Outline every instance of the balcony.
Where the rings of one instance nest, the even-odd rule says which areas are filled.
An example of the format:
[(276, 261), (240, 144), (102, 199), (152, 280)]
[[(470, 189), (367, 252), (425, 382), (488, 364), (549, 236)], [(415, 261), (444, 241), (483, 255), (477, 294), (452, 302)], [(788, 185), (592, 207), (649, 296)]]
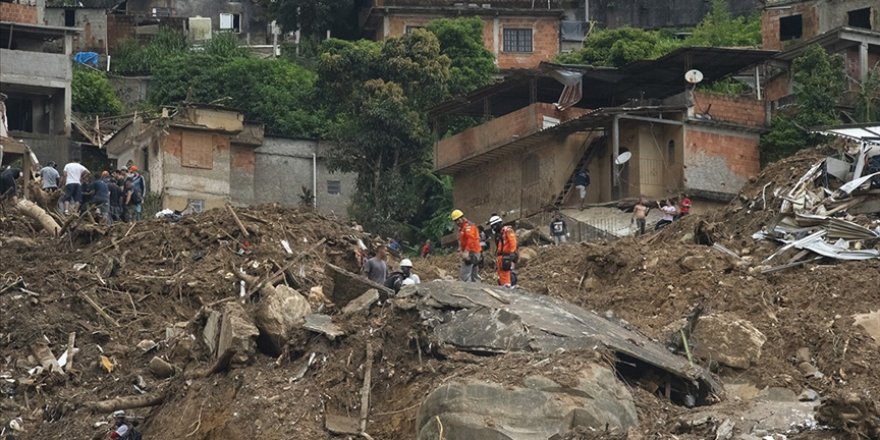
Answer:
[(570, 108), (564, 111), (557, 110), (554, 104), (542, 103), (534, 103), (517, 111), (504, 115), (445, 139), (440, 140), (435, 147), (435, 170), (444, 171), (464, 161), (492, 153), (500, 152), (505, 146), (555, 125), (577, 117), (589, 110), (577, 108)]
[(14, 84), (62, 89), (69, 87), (72, 76), (71, 62), (68, 55), (4, 49), (0, 49), (0, 57), (3, 61), (0, 67), (0, 82), (8, 84)]

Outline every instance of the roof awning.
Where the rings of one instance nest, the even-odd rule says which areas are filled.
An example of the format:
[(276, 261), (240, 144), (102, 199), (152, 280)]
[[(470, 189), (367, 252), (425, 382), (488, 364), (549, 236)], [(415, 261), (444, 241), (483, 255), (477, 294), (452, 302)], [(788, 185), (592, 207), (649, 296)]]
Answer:
[(872, 124), (856, 124), (839, 126), (813, 130), (814, 133), (829, 135), (872, 144), (880, 145), (880, 124), (874, 123)]

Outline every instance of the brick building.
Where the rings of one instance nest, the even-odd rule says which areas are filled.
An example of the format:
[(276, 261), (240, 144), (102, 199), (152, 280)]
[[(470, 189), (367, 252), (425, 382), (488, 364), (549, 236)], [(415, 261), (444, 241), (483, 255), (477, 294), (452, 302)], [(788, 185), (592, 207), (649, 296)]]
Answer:
[[(558, 0), (535, 2), (523, 0), (498, 0), (478, 3), (464, 3), (451, 0), (374, 0), (361, 11), (361, 26), (366, 37), (380, 41), (391, 37), (395, 37), (425, 26), (432, 20), (443, 17), (476, 16), (484, 20), (483, 37), (484, 46), (495, 55), (497, 66), (502, 69), (535, 68), (540, 62), (550, 60), (561, 51), (560, 27), (564, 16), (565, 9), (562, 1)], [(578, 40), (576, 29), (569, 39)], [(583, 40), (583, 29), (579, 38)]]
[(18, 0), (10, 1), (0, 1), (0, 21), (16, 23), (38, 24), (42, 24), (43, 20), (43, 13), (45, 5), (45, 0)]
[[(765, 102), (754, 97), (725, 97), (692, 91), (683, 80), (685, 70), (699, 68), (710, 82), (766, 61), (774, 53), (769, 51), (702, 48), (680, 49), (657, 60), (634, 63), (616, 70), (543, 64), (540, 74), (521, 74), (431, 109), (438, 133), (443, 131), (443, 120), (452, 115), (484, 113), (487, 122), (436, 142), (434, 151), (435, 171), (454, 177), (454, 206), (465, 210), (472, 219), (488, 218), (490, 213), (505, 213), (514, 219), (540, 215), (555, 207), (565, 208), (579, 202), (572, 194), (570, 182), (578, 169), (588, 169), (592, 178), (587, 202), (601, 203), (642, 196), (657, 199), (686, 191), (704, 207), (730, 200), (760, 168), (758, 141), (768, 122)], [(556, 78), (580, 77), (580, 81), (565, 85)], [(631, 158), (623, 165), (615, 162), (626, 151)]]
[(880, 27), (880, 9), (876, 0), (843, 0), (839, 1), (817, 0), (767, 0), (762, 13), (762, 48), (773, 50), (781, 50), (789, 48), (801, 41), (811, 39), (839, 27), (846, 27), (879, 31)]

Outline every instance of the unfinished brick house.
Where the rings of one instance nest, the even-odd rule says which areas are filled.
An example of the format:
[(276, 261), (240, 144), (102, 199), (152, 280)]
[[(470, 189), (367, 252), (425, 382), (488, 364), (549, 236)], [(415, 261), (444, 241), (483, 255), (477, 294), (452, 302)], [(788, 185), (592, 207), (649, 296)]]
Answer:
[(764, 49), (775, 50), (786, 50), (801, 41), (808, 40), (840, 27), (844, 27), (880, 31), (880, 10), (876, 0), (766, 0), (762, 15), (762, 45)]
[[(697, 204), (702, 210), (730, 200), (759, 169), (758, 141), (768, 122), (765, 102), (755, 96), (727, 97), (697, 92), (683, 79), (688, 69), (699, 69), (710, 82), (761, 63), (775, 53), (769, 51), (686, 47), (656, 60), (636, 62), (618, 69), (542, 64), (540, 71), (520, 74), (431, 109), (438, 133), (445, 131), (443, 120), (454, 115), (483, 115), (487, 122), (436, 142), (434, 153), (434, 171), (454, 177), (453, 204), (474, 219), (488, 218), (491, 213), (505, 213), (508, 219), (526, 218), (580, 203), (571, 186), (572, 177), (578, 169), (588, 169), (591, 177), (587, 203), (598, 204), (643, 196), (655, 199), (672, 196), (683, 190), (701, 202)], [(624, 165), (615, 162), (626, 151), (632, 156)], [(588, 223), (590, 218), (573, 218)]]
[[(533, 68), (543, 61), (548, 61), (561, 51), (560, 28), (565, 9), (563, 3), (571, 3), (558, 0), (534, 2), (530, 0), (496, 0), (477, 3), (468, 3), (451, 0), (374, 0), (361, 10), (361, 26), (366, 37), (379, 41), (398, 36), (426, 26), (432, 20), (443, 17), (476, 16), (484, 20), (483, 37), (484, 46), (495, 55), (497, 66), (502, 69)], [(580, 42), (586, 29), (584, 26), (580, 33)], [(577, 42), (577, 35), (569, 38)]]

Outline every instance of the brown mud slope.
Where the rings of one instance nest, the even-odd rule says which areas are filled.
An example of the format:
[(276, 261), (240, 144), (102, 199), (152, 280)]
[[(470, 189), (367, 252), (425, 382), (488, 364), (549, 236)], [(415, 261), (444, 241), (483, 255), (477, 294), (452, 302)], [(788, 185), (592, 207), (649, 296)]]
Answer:
[[(355, 249), (359, 239), (369, 245), (374, 238), (314, 213), (269, 206), (236, 211), (247, 232), (247, 238), (228, 210), (216, 210), (175, 221), (153, 220), (104, 228), (72, 221), (60, 239), (41, 236), (38, 227), (6, 210), (0, 229), (0, 424), (14, 420), (24, 431), (14, 433), (16, 439), (106, 439), (108, 411), (92, 409), (92, 403), (116, 397), (148, 396), (162, 400), (157, 406), (130, 409), (146, 439), (339, 439), (325, 429), (326, 414), (359, 417), (367, 344), (373, 347), (371, 406), (366, 431), (375, 439), (413, 439), (417, 406), (430, 390), (456, 377), (473, 377), (513, 384), (529, 374), (541, 373), (561, 383), (585, 362), (605, 362), (605, 356), (591, 352), (555, 354), (537, 368), (528, 355), (476, 356), (431, 347), (417, 314), (393, 310), (389, 303), (345, 319), (314, 287), (323, 285), (325, 262), (356, 271)], [(536, 248), (538, 257), (520, 270), (521, 286), (604, 313), (608, 311), (653, 338), (665, 342), (669, 328), (701, 303), (708, 313), (728, 313), (751, 323), (767, 337), (760, 359), (745, 370), (710, 364), (724, 383), (750, 383), (757, 387), (782, 386), (798, 392), (809, 387), (824, 397), (849, 396), (827, 403), (828, 423), (840, 429), (829, 434), (876, 435), (876, 416), (834, 417), (834, 408), (872, 409), (880, 390), (880, 349), (852, 316), (880, 309), (880, 261), (842, 262), (827, 260), (764, 275), (756, 265), (777, 247), (750, 238), (774, 213), (750, 210), (747, 204), (770, 181), (783, 185), (799, 177), (823, 152), (809, 151), (772, 166), (723, 212), (707, 218), (689, 217), (657, 234), (611, 242)], [(285, 267), (281, 280), (308, 297), (313, 309), (333, 316), (347, 334), (334, 340), (302, 329), (281, 355), (255, 353), (248, 363), (205, 374), (214, 361), (202, 336), (208, 310), (239, 300), (241, 286), (235, 271), (242, 270), (260, 279)], [(678, 431), (676, 417), (690, 412), (632, 383), (632, 392), (639, 408), (640, 426), (627, 434), (629, 438), (705, 438), (704, 434)], [(74, 332), (77, 351), (66, 373), (36, 372), (36, 353), (44, 346), (60, 357)], [(415, 259), (416, 271), (426, 280), (457, 274), (456, 255)], [(742, 260), (693, 241), (698, 230), (743, 256)], [(805, 376), (798, 367), (797, 351), (806, 346), (820, 375)], [(167, 360), (176, 370), (169, 378), (159, 378), (147, 368), (155, 355)], [(623, 434), (581, 431), (562, 438), (623, 438)], [(245, 308), (252, 313), (260, 298), (251, 284), (245, 284)], [(493, 282), (489, 267), (483, 271), (485, 282)], [(822, 433), (809, 433), (802, 438), (824, 438)], [(288, 253), (280, 243), (287, 239), (292, 252)]]

